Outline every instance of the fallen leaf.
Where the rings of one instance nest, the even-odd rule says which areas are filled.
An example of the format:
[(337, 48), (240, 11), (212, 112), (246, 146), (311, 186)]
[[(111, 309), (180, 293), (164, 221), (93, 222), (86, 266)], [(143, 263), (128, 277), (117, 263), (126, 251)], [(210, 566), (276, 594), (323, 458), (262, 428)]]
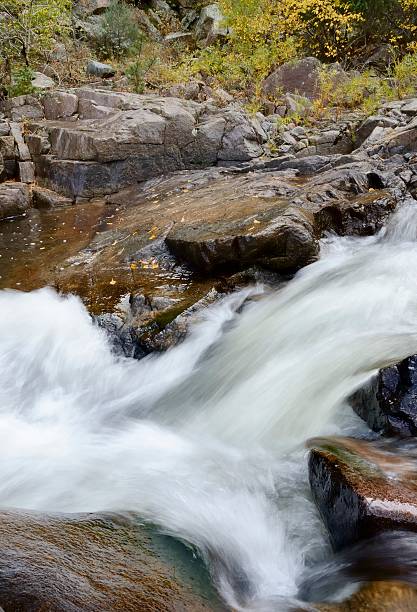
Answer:
[(117, 283), (117, 281), (112, 278), (109, 284), (112, 285), (116, 285)]

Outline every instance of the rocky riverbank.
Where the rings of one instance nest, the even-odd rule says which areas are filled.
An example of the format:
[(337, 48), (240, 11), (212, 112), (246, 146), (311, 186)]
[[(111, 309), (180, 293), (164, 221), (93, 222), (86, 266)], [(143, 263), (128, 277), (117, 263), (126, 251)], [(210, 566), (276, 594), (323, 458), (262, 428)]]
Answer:
[[(321, 241), (329, 232), (344, 236), (370, 236), (382, 229), (390, 214), (417, 194), (417, 100), (412, 99), (384, 104), (375, 116), (350, 115), (330, 123), (305, 126), (279, 123), (275, 107), (272, 115), (250, 114), (235, 101), (220, 105), (213, 100), (195, 101), (168, 96), (136, 95), (88, 87), (9, 99), (4, 105), (0, 126), (0, 288), (31, 290), (50, 284), (63, 293), (79, 294), (97, 323), (108, 331), (117, 354), (139, 358), (153, 351), (163, 351), (184, 339), (191, 322), (197, 321), (204, 309), (235, 289), (258, 282), (275, 287), (287, 282), (297, 271), (315, 261), (320, 255)], [(69, 555), (82, 576), (71, 576), (71, 592), (78, 592), (76, 604), (83, 609), (157, 609), (166, 598), (185, 609), (221, 609), (221, 604), (195, 592), (177, 578), (170, 583), (165, 567), (156, 570), (148, 558), (129, 561), (133, 551), (108, 542), (103, 531), (107, 517), (45, 517), (8, 514), (0, 518), (0, 531), (9, 537), (12, 525), (18, 525), (22, 542), (13, 540), (3, 556), (3, 576), (18, 566), (10, 550), (23, 550), (24, 565), (0, 585), (6, 612), (19, 605), (26, 611), (30, 597), (40, 608), (67, 609), (56, 603), (60, 586), (50, 579), (57, 568), (41, 565), (36, 574), (46, 587), (41, 593), (33, 579), (34, 553), (21, 546), (30, 530), (40, 542), (54, 541), (60, 555)], [(414, 470), (388, 446), (337, 438), (311, 442), (310, 481), (314, 498), (337, 550), (393, 529), (417, 531)], [(351, 398), (357, 412), (375, 429), (386, 434), (415, 435), (415, 397), (414, 362), (415, 357), (381, 372), (374, 382)], [(70, 535), (87, 524), (88, 551), (98, 536), (110, 558), (122, 554), (129, 568), (118, 566), (106, 580), (97, 568), (97, 587), (87, 593), (77, 586), (92, 577)], [(398, 610), (415, 604), (415, 590), (409, 586), (389, 584), (368, 587), (339, 607), (324, 603), (318, 610), (366, 610), (381, 600), (395, 602)], [(158, 578), (157, 586), (141, 574), (142, 567)], [(57, 529), (69, 534), (66, 542), (55, 542)], [(119, 590), (129, 591), (128, 601), (120, 601)]]

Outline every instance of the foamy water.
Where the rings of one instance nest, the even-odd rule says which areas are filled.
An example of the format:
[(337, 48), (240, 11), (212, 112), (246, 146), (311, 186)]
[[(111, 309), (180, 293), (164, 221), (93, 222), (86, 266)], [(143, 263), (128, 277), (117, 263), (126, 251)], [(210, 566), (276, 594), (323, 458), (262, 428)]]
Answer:
[(329, 433), (346, 433), (359, 426), (344, 399), (381, 367), (417, 352), (417, 214), (413, 203), (403, 208), (379, 237), (360, 239), (330, 239), (325, 242), (323, 259), (300, 272), (284, 289), (271, 293), (258, 287), (233, 294), (209, 309), (184, 343), (165, 354), (136, 361), (114, 357), (104, 332), (95, 326), (78, 298), (57, 296), (50, 288), (28, 293), (0, 291), (0, 505), (46, 510), (85, 511), (111, 510), (133, 511), (173, 535), (197, 547), (210, 568), (216, 585), (229, 605), (246, 610), (284, 610), (296, 599), (306, 567), (327, 556), (327, 539), (310, 498), (306, 471), (304, 443), (311, 436)]

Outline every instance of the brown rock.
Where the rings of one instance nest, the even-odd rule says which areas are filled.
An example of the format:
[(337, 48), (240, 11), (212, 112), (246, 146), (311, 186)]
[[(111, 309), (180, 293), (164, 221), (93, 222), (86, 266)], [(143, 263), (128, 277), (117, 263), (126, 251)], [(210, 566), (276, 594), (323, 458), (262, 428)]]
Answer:
[(313, 607), (320, 612), (414, 612), (417, 608), (417, 592), (415, 588), (409, 585), (398, 582), (376, 582), (363, 586), (361, 590), (346, 601), (335, 604), (322, 604)]
[(1, 184), (0, 185), (0, 220), (9, 217), (19, 215), (25, 212), (31, 207), (31, 196), (29, 187), (24, 183), (6, 182)]
[(32, 188), (33, 202), (33, 206), (36, 208), (53, 208), (72, 205), (74, 201), (51, 190), (39, 186), (35, 186)]
[(152, 533), (132, 521), (115, 516), (93, 514), (49, 515), (20, 511), (5, 511), (0, 514), (0, 604), (9, 610), (72, 612), (79, 609), (88, 612), (154, 612), (158, 610), (171, 611), (207, 612), (225, 610), (211, 590), (211, 600), (207, 599), (193, 585), (191, 576), (187, 576), (181, 567), (175, 567), (168, 559), (169, 552), (164, 553), (153, 540)]
[(402, 459), (386, 445), (345, 438), (323, 438), (310, 441), (309, 475), (313, 496), (328, 530), (335, 549), (340, 549), (362, 539), (368, 538), (384, 530), (404, 530), (417, 531), (417, 475), (407, 458)]
[(19, 162), (18, 165), (19, 178), (22, 183), (31, 183), (35, 182), (35, 167), (33, 163), (34, 162), (27, 161), (23, 162)]
[(262, 85), (264, 95), (277, 97), (286, 93), (295, 93), (313, 100), (319, 92), (320, 80), (320, 73), (322, 66), (321, 62), (313, 56), (299, 60), (295, 60), (286, 63), (281, 66), (265, 79)]

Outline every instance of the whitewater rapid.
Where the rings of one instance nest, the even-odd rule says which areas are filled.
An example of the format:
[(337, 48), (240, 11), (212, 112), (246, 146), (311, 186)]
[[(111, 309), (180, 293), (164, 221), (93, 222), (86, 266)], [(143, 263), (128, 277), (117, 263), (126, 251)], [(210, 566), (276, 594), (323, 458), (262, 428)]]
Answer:
[(78, 297), (64, 297), (47, 288), (29, 293), (0, 291), (0, 505), (52, 511), (134, 511), (166, 532), (196, 547), (209, 566), (216, 584), (228, 604), (240, 610), (284, 610), (295, 601), (306, 568), (328, 554), (328, 541), (310, 498), (306, 472), (304, 442), (313, 435), (348, 433), (362, 427), (346, 404), (346, 398), (379, 369), (417, 352), (417, 222), (416, 203), (403, 206), (380, 235), (368, 238), (329, 238), (322, 243), (322, 259), (303, 270), (284, 287), (273, 292), (259, 286), (238, 292), (207, 310), (186, 341), (166, 353), (136, 361), (114, 356), (105, 332), (95, 326)]

